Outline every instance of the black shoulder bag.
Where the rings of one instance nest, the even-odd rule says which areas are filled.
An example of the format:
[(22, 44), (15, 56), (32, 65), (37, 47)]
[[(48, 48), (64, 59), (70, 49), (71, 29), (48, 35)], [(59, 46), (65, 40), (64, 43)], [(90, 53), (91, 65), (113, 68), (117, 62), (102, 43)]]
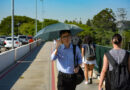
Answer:
[(76, 54), (76, 45), (73, 45), (73, 49), (74, 57), (74, 67), (76, 67), (74, 68), (79, 67), (79, 69), (78, 73), (75, 73), (75, 80), (77, 81), (75, 81), (77, 86), (79, 84), (84, 80), (84, 73), (82, 69), (78, 64), (78, 60), (79, 59), (75, 58)]

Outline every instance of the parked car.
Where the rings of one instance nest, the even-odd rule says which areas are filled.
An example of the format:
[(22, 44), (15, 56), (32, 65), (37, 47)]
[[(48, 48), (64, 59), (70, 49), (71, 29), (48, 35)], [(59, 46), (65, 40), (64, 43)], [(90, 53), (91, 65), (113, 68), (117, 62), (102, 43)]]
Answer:
[(30, 43), (34, 41), (33, 37), (32, 36), (28, 36), (28, 42)]
[(0, 36), (0, 45), (1, 47), (4, 46), (4, 41), (6, 37), (7, 36)]
[(1, 47), (4, 43), (0, 38), (0, 45)]
[(28, 37), (25, 35), (18, 35), (18, 37), (20, 41), (21, 43), (22, 41), (22, 45), (27, 44), (28, 44)]
[[(12, 46), (12, 37), (7, 37), (4, 42), (6, 48), (11, 48)], [(14, 37), (14, 46), (15, 48), (21, 46), (22, 44), (19, 39), (18, 37)]]

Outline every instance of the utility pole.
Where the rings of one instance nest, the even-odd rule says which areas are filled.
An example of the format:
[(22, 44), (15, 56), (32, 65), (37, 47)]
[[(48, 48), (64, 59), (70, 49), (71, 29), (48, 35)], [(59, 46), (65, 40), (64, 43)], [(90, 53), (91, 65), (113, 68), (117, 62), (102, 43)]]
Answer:
[(118, 8), (117, 10), (119, 19), (118, 26), (119, 30), (118, 33), (122, 35), (121, 36), (123, 37), (123, 42), (124, 46), (123, 44), (124, 48), (123, 46), (124, 49), (126, 44), (125, 39), (125, 35), (123, 35), (123, 30), (125, 29), (125, 25), (126, 17), (127, 13), (125, 8)]
[(125, 22), (127, 13), (125, 9), (126, 8), (119, 8), (117, 9), (119, 20), (120, 28), (119, 32), (122, 36), (123, 29), (125, 28)]
[(14, 49), (14, 0), (12, 0), (12, 49)]
[(42, 10), (41, 11), (42, 21), (43, 19), (42, 23), (42, 27), (40, 28), (43, 28), (43, 24), (44, 20), (43, 15), (44, 17), (43, 12), (43, 0), (39, 0), (42, 2)]
[(36, 26), (36, 33), (34, 34), (37, 34), (37, 0), (36, 1), (36, 18), (35, 22)]

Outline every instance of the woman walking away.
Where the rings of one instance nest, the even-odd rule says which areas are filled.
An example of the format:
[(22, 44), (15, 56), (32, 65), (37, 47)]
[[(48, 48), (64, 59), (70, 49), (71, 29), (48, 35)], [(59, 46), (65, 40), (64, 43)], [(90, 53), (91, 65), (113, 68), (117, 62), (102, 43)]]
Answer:
[(92, 38), (90, 36), (86, 36), (84, 40), (84, 44), (82, 46), (82, 58), (84, 62), (85, 69), (84, 74), (85, 72), (85, 80), (86, 78), (85, 84), (88, 84), (88, 77), (90, 73), (90, 80), (89, 84), (92, 84), (92, 78), (94, 65), (96, 64), (95, 55), (95, 46), (96, 45), (92, 44)]
[(104, 60), (103, 65), (103, 66), (100, 78), (99, 86), (98, 90), (101, 90), (104, 78), (105, 78), (105, 86), (106, 90), (130, 90), (130, 56), (128, 52), (126, 50), (122, 49), (121, 48), (122, 39), (121, 35), (117, 34), (116, 34), (112, 37), (112, 41), (113, 49), (112, 49), (106, 53), (104, 55), (103, 62)]

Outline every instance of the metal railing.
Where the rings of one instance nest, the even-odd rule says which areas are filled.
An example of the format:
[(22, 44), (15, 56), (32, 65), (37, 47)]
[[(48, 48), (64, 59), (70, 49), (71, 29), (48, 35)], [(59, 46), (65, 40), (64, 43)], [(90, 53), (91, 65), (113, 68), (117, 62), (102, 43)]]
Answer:
[[(98, 67), (94, 67), (94, 68), (99, 74), (101, 72), (103, 64), (103, 57), (105, 53), (111, 49), (113, 48), (111, 47), (107, 47), (99, 45), (96, 45), (96, 60)], [(130, 54), (130, 51), (128, 51), (129, 52)]]

